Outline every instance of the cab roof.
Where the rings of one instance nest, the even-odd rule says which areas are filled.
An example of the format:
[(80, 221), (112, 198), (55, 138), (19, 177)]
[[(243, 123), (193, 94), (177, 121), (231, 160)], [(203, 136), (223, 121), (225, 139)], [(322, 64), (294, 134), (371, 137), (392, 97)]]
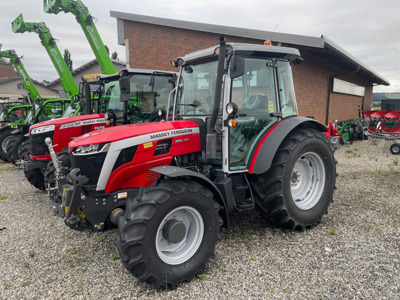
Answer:
[[(235, 54), (240, 55), (247, 56), (264, 57), (268, 57), (286, 59), (293, 61), (297, 59), (301, 58), (299, 50), (294, 48), (275, 46), (270, 46), (253, 44), (237, 43), (226, 43), (227, 49), (231, 49)], [(217, 45), (212, 47), (205, 49), (200, 50), (186, 55), (177, 59), (181, 65), (184, 65), (199, 61), (213, 57), (217, 57), (215, 50), (220, 47)]]

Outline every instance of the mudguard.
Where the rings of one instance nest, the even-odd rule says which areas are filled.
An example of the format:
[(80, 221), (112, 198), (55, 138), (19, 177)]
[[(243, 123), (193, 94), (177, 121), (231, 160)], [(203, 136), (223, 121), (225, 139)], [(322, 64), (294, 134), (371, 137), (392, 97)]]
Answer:
[(324, 125), (313, 119), (305, 117), (292, 117), (283, 120), (275, 125), (262, 137), (260, 139), (257, 146), (253, 150), (251, 154), (252, 159), (249, 162), (249, 174), (261, 174), (266, 172), (270, 167), (272, 163), (274, 157), (279, 147), (288, 134), (297, 127), (300, 126), (311, 128), (314, 128), (323, 132), (327, 131), (327, 129)]
[(211, 192), (215, 195), (216, 200), (224, 207), (224, 213), (222, 217), (224, 222), (224, 226), (228, 228), (228, 213), (227, 206), (221, 193), (215, 184), (209, 179), (205, 176), (199, 173), (186, 169), (174, 166), (162, 166), (156, 167), (150, 170), (169, 177), (175, 178), (187, 176), (202, 184), (203, 184), (209, 188)]

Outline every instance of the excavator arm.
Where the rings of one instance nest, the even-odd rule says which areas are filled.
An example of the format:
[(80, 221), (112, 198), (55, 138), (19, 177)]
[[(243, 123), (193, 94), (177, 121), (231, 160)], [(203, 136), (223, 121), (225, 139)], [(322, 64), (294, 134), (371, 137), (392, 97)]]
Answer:
[(34, 32), (38, 34), (42, 44), (45, 48), (58, 73), (60, 77), (61, 84), (63, 88), (67, 95), (71, 98), (79, 94), (79, 89), (73, 78), (73, 77), (65, 62), (63, 57), (60, 52), (54, 38), (52, 36), (49, 29), (44, 22), (35, 23), (29, 22), (25, 22), (21, 13), (12, 23), (12, 29), (14, 33)]
[(13, 49), (9, 49), (11, 50), (0, 51), (0, 58), (6, 58), (10, 59), (10, 63), (12, 64), (20, 78), (22, 79), (24, 88), (25, 89), (29, 92), (31, 97), (33, 100), (37, 100), (41, 98), (41, 96), (38, 91), (32, 80), (25, 69), (23, 64), (22, 64), (21, 60)]
[(75, 16), (77, 21), (81, 26), (88, 41), (94, 53), (101, 68), (103, 74), (109, 75), (116, 74), (117, 72), (110, 58), (101, 38), (93, 21), (93, 18), (90, 14), (87, 7), (83, 4), (81, 0), (43, 0), (44, 6), (44, 11), (47, 13), (57, 14), (62, 11), (66, 13), (71, 13)]

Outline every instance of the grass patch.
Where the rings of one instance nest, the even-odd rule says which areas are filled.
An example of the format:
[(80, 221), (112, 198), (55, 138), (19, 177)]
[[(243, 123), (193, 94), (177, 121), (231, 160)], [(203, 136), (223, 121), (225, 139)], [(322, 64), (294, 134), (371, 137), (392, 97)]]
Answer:
[(197, 277), (201, 280), (205, 280), (206, 278), (206, 274), (198, 274)]
[(334, 229), (330, 229), (329, 232), (329, 234), (333, 236), (337, 234), (337, 231)]

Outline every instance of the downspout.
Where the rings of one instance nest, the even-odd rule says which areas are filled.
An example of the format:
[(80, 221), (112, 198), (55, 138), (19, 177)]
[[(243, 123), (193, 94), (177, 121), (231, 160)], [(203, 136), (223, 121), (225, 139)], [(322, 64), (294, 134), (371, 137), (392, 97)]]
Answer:
[(335, 74), (330, 76), (329, 79), (328, 94), (326, 112), (326, 120), (325, 124), (328, 125), (329, 123), (329, 115), (330, 101), (331, 91), (333, 88), (333, 79), (339, 76), (351, 74), (356, 73), (360, 70), (360, 65), (358, 65), (356, 70), (344, 73)]

